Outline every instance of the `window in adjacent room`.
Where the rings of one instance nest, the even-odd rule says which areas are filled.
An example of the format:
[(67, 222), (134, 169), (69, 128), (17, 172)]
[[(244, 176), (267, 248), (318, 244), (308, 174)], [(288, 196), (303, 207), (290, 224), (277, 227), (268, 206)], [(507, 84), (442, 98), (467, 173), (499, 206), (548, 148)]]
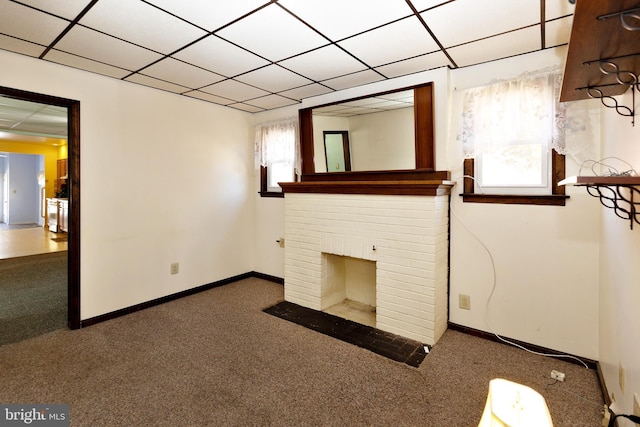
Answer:
[(469, 89), (463, 94), (462, 131), (461, 136), (465, 159), (465, 175), (473, 179), (473, 183), (465, 182), (464, 201), (503, 203), (528, 203), (564, 205), (564, 187), (558, 187), (556, 183), (564, 178), (565, 137), (570, 133), (582, 130), (585, 126), (583, 113), (577, 118), (568, 118), (566, 105), (559, 103), (561, 84), (561, 71), (548, 69), (521, 75), (516, 79), (493, 82), (485, 86)]
[(299, 142), (297, 120), (291, 119), (256, 126), (255, 137), (256, 166), (260, 168), (261, 174), (261, 185), (260, 194), (264, 197), (283, 197), (282, 188), (277, 184), (281, 182), (292, 182), (296, 180), (296, 170), (300, 170), (296, 165), (297, 153), (299, 149)]

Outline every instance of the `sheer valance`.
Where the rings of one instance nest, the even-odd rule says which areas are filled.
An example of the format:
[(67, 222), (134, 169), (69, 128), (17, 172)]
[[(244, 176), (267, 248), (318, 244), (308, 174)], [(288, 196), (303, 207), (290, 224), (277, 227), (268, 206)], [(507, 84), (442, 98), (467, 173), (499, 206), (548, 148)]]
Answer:
[(493, 81), (487, 85), (466, 90), (463, 96), (462, 109), (461, 133), (458, 137), (462, 143), (464, 158), (474, 158), (480, 153), (511, 144), (543, 144), (561, 154), (570, 155), (579, 163), (590, 157), (593, 151), (593, 141), (587, 102), (560, 103), (559, 99), (561, 87), (562, 75), (559, 68), (549, 68), (527, 73), (510, 80)]
[(298, 123), (294, 118), (281, 121), (262, 124), (255, 127), (255, 167), (267, 166), (271, 163), (284, 163), (293, 165), (299, 172), (299, 146)]

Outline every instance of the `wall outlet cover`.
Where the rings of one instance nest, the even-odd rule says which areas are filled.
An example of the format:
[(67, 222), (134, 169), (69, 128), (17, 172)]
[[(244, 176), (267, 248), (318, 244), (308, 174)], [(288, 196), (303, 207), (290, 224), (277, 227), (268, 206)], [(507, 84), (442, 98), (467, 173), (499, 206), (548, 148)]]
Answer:
[(459, 308), (462, 309), (469, 310), (471, 309), (470, 304), (470, 297), (469, 295), (459, 294)]

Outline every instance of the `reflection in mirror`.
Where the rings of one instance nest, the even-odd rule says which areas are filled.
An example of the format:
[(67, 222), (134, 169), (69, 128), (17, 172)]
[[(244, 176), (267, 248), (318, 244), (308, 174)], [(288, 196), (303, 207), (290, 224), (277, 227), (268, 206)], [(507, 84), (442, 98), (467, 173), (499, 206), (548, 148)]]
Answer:
[(353, 100), (314, 109), (312, 113), (313, 121), (314, 158), (315, 172), (337, 172), (335, 160), (327, 158), (325, 135), (342, 131), (347, 132), (347, 144), (344, 151), (345, 155), (350, 153), (351, 168), (341, 170), (367, 171), (416, 169), (414, 110), (414, 90), (410, 89), (399, 92), (384, 94), (362, 99)]
[(351, 171), (351, 165), (349, 141), (348, 131), (323, 131), (324, 147), (324, 153), (326, 160), (326, 172), (340, 172)]

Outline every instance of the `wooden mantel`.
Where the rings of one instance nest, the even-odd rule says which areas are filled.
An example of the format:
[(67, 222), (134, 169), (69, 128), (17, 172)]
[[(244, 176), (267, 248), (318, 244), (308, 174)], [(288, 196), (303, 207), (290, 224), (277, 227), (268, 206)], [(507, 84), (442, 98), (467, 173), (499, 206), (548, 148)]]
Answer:
[(360, 172), (330, 173), (303, 175), (301, 182), (279, 183), (285, 193), (311, 193), (344, 194), (396, 195), (411, 195), (430, 196), (449, 195), (454, 184), (450, 179), (450, 173), (446, 171), (414, 171)]
[(451, 181), (444, 181), (426, 180), (424, 181), (330, 181), (280, 183), (284, 193), (317, 193), (340, 194), (367, 194), (390, 195), (411, 195), (432, 196), (449, 195), (454, 183)]

